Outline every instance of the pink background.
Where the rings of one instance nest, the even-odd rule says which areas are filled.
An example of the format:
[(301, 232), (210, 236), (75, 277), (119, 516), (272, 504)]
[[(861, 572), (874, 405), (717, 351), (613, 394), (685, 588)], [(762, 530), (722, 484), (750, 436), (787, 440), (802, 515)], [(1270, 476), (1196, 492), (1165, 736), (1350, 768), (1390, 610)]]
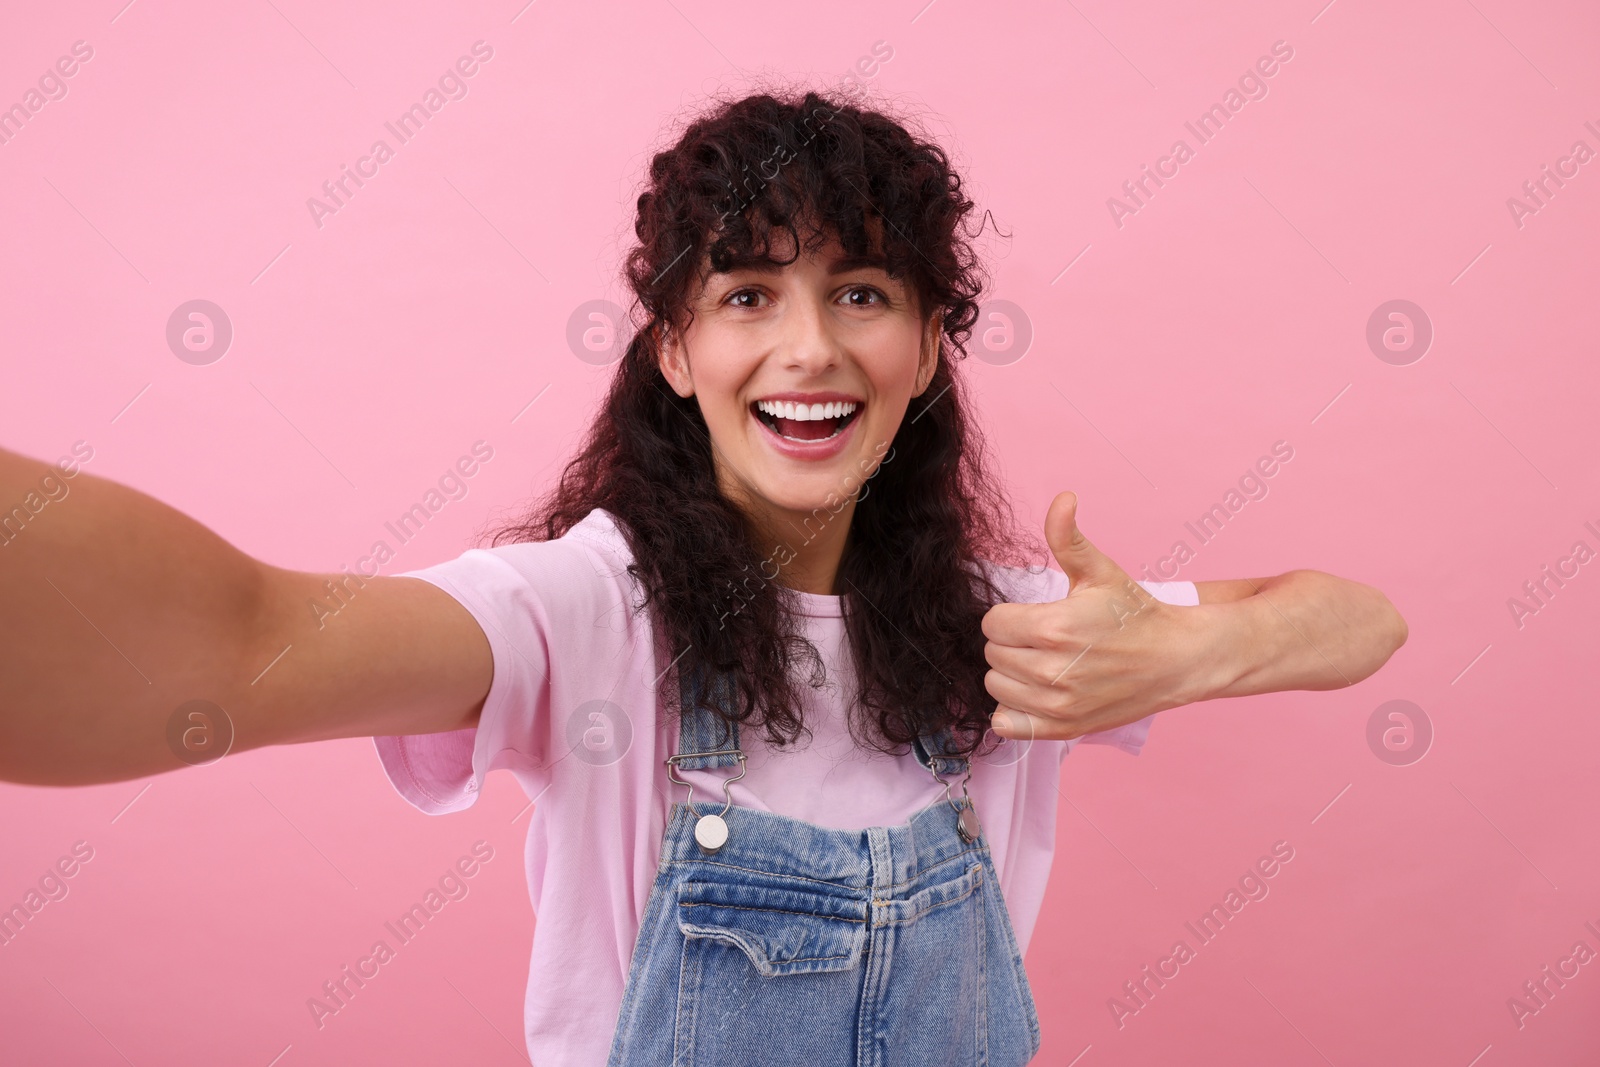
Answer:
[[(1144, 756), (1082, 748), (1066, 762), (1057, 867), (1028, 959), (1050, 1064), (1576, 1064), (1600, 1057), (1600, 964), (1590, 963), (1519, 1029), (1506, 1001), (1600, 926), (1595, 638), (1600, 564), (1590, 563), (1519, 629), (1506, 602), (1600, 523), (1594, 413), (1600, 162), (1590, 162), (1520, 228), (1505, 202), (1600, 124), (1599, 20), (1591, 5), (1480, 0), (1193, 5), (903, 3), (758, 6), (673, 3), (225, 4), (28, 4), (0, 36), (0, 104), (10, 104), (79, 39), (95, 54), (0, 152), (3, 445), (51, 460), (87, 440), (92, 471), (146, 490), (277, 566), (333, 571), (353, 562), (479, 438), (496, 456), (387, 568), (388, 574), (452, 557), (547, 482), (587, 421), (610, 370), (580, 361), (566, 344), (567, 317), (584, 301), (615, 298), (637, 176), (681, 109), (768, 75), (836, 80), (880, 40), (893, 48), (869, 90), (925, 114), (1011, 240), (986, 239), (998, 296), (1024, 309), (1036, 335), (1019, 362), (966, 364), (1024, 521), (1037, 525), (1055, 491), (1077, 490), (1085, 533), (1131, 571), (1154, 562), (1279, 439), (1295, 456), (1178, 577), (1202, 580), (1317, 568), (1382, 587), (1410, 622), (1410, 642), (1378, 676), (1341, 692), (1280, 694), (1194, 706), (1161, 715)], [(393, 795), (366, 739), (249, 753), (151, 780), (64, 791), (0, 785), (0, 905), (10, 906), (80, 839), (95, 856), (0, 954), (0, 1059), (9, 1064), (515, 1063), (532, 918), (520, 865), (526, 798), (499, 774), (473, 812), (428, 819)], [(470, 890), (319, 1032), (304, 1002), (480, 838), (497, 850)], [(495, 50), (467, 87), (319, 230), (304, 204), (480, 38)], [(1119, 1029), (1106, 1002), (1157, 959), (1277, 840), (1296, 850), (1270, 887)], [(1114, 223), (1105, 201), (1155, 159), (1279, 39), (1295, 57), (1135, 215)], [(163, 337), (172, 310), (197, 297), (225, 308), (236, 334), (224, 358), (202, 367), (178, 360)], [(1423, 359), (1391, 366), (1367, 348), (1367, 318), (1393, 298), (1421, 305), (1436, 334)], [(1425, 759), (1397, 767), (1368, 749), (1368, 717), (1396, 698), (1422, 707), (1436, 734)]]

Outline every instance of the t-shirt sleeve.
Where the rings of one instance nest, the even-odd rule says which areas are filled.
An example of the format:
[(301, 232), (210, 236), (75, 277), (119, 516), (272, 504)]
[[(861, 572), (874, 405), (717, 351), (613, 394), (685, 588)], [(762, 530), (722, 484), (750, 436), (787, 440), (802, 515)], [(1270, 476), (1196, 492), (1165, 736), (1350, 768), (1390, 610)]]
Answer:
[[(1134, 756), (1139, 754), (1147, 739), (1151, 723), (1155, 717), (1154, 713), (1140, 720), (1107, 730), (1089, 733), (1064, 742), (1060, 753), (1061, 759), (1079, 743), (1110, 745)], [(1137, 581), (1139, 585), (1161, 602), (1182, 606), (1198, 606), (1198, 591), (1193, 581)], [(1048, 602), (1065, 598), (1070, 588), (1070, 581), (1065, 574), (1048, 568), (1044, 573), (1046, 585), (1040, 602)]]
[(374, 737), (377, 752), (388, 779), (405, 800), (428, 814), (443, 814), (465, 809), (475, 803), (487, 772), (498, 767), (517, 771), (526, 784), (542, 790), (549, 759), (549, 622), (543, 603), (522, 570), (492, 550), (473, 549), (452, 560), (397, 575), (427, 581), (454, 597), (478, 622), (492, 648), (493, 678), (477, 725), (456, 731), (419, 735)]

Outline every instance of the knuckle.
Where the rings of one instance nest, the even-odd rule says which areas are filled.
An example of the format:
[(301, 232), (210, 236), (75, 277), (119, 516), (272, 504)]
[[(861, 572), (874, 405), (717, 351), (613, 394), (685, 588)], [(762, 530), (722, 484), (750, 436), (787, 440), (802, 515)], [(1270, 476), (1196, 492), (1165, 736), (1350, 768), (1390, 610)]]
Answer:
[(1041, 637), (1051, 646), (1060, 647), (1069, 644), (1073, 635), (1073, 628), (1070, 621), (1057, 616), (1050, 619), (1042, 627)]

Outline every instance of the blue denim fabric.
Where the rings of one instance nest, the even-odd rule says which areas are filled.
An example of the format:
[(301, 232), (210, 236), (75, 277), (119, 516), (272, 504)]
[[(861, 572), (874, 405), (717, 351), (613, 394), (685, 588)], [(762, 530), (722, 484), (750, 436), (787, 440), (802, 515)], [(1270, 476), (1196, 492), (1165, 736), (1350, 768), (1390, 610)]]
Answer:
[[(972, 802), (944, 796), (899, 825), (845, 831), (703, 797), (693, 807), (674, 802), (665, 832), (660, 863), (635, 947), (607, 1067), (901, 1067), (1009, 1067), (1029, 1062), (1040, 1048), (1040, 1031), (1035, 1005), (985, 837), (966, 843), (957, 832), (958, 807)], [(692, 754), (738, 749), (738, 734), (700, 701), (701, 685), (686, 679), (679, 753)], [(948, 731), (922, 737), (915, 753), (924, 767), (964, 776), (967, 760), (947, 756)], [(728, 840), (715, 853), (704, 850), (694, 836), (697, 818), (719, 813), (729, 826)], [(742, 765), (735, 754), (683, 758), (685, 769)]]

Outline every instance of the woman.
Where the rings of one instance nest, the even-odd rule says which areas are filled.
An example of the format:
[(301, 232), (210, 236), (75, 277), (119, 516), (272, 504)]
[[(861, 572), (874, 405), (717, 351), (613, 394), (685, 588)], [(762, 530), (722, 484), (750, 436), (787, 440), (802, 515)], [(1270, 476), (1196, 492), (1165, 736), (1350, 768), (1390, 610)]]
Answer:
[[(1080, 739), (1139, 751), (1152, 713), (1215, 697), (1349, 685), (1373, 673), (1406, 638), (1405, 624), (1379, 590), (1310, 570), (1260, 580), (1137, 583), (1077, 531), (1075, 495), (1063, 492), (1047, 513), (1045, 536), (1064, 573), (1034, 567), (985, 462), (957, 368), (984, 283), (969, 233), (973, 206), (942, 149), (887, 116), (831, 96), (754, 96), (712, 108), (651, 162), (626, 269), (641, 320), (587, 440), (550, 495), (487, 548), (414, 573), (367, 579), (286, 571), (248, 557), (158, 501), (103, 479), (81, 475), (74, 502), (9, 540), (0, 573), (0, 660), (9, 700), (0, 718), (0, 777), (64, 785), (144, 776), (181, 766), (196, 707), (211, 707), (232, 749), (372, 735), (391, 781), (412, 804), (437, 814), (471, 805), (489, 768), (510, 768), (536, 804), (525, 861), (539, 919), (525, 1013), (529, 1056), (539, 1064), (1025, 1063), (1039, 1048), (1039, 1023), (1022, 963), (1052, 862), (1059, 759)], [(22, 499), (39, 465), (0, 452), (0, 500)], [(332, 580), (345, 606), (328, 621), (307, 610)], [(84, 641), (86, 617), (119, 648)]]

